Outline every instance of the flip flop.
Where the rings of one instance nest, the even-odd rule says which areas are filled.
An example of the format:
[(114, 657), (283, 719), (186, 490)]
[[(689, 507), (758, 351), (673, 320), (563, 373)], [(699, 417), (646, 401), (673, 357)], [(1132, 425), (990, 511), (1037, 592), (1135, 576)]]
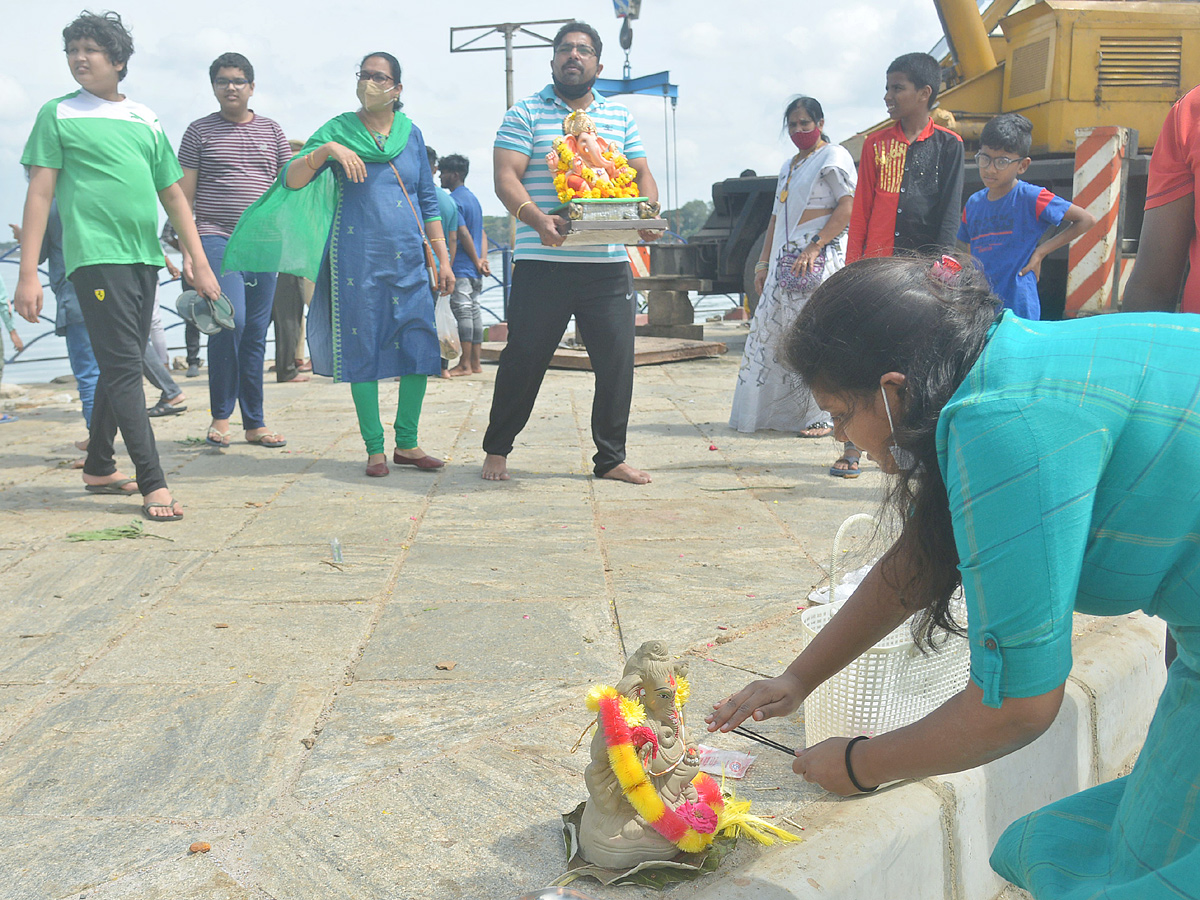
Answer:
[(286, 446), (287, 441), (276, 433), (267, 432), (256, 436), (252, 438), (246, 438), (247, 443), (261, 446), (269, 448), (278, 448)]
[(176, 307), (180, 316), (195, 326), (202, 332), (209, 335), (217, 334), (223, 330), (234, 330), (235, 324), (232, 304), (223, 293), (215, 300), (211, 301), (192, 290), (181, 292), (176, 301)]
[[(808, 425), (798, 433), (798, 437), (805, 439), (812, 439), (825, 437), (833, 434), (833, 428), (832, 424), (826, 421), (818, 421)], [(818, 433), (806, 433), (808, 432), (820, 432)]]
[(162, 417), (176, 415), (185, 412), (187, 408), (186, 404), (173, 405), (168, 401), (164, 401), (160, 400), (156, 405), (148, 409), (147, 412), (149, 417)]
[[(155, 502), (143, 504), (142, 511), (145, 518), (151, 521), (162, 522), (180, 521), (183, 517), (183, 513), (174, 513), (174, 506), (177, 501), (173, 501), (170, 503), (159, 503)], [(156, 516), (151, 514), (150, 509), (169, 509), (173, 513), (169, 516)]]
[(124, 486), (136, 483), (136, 479), (128, 478), (102, 484), (85, 484), (85, 490), (90, 493), (96, 494), (115, 495), (130, 495), (136, 492), (124, 490)]
[[(861, 472), (860, 458), (851, 459), (844, 456), (835, 461), (835, 465), (829, 469), (829, 475), (846, 479), (858, 478)], [(836, 462), (844, 462), (853, 467), (844, 469), (836, 468)]]
[(222, 432), (214, 428), (210, 427), (205, 438), (206, 443), (212, 446), (222, 449), (227, 449), (230, 444), (230, 431)]

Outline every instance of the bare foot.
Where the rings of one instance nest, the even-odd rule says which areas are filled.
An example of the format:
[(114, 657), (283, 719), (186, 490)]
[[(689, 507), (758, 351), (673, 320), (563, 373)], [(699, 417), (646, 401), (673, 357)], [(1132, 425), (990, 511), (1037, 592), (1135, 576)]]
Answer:
[(442, 369), (439, 375), (440, 378), (447, 379), (451, 377), (446, 369)]
[(472, 374), (481, 374), (483, 371), (482, 367), (478, 365), (474, 365), (470, 370)]
[(608, 479), (626, 482), (633, 484), (647, 484), (651, 482), (651, 476), (646, 472), (634, 469), (626, 463), (622, 463), (605, 473), (602, 477)]
[(470, 374), (471, 372), (470, 368), (462, 366), (461, 364), (447, 370), (447, 375), (450, 377), (458, 377)]
[(505, 456), (494, 454), (487, 454), (481, 471), (481, 476), (482, 480), (497, 481), (509, 480), (510, 477), (507, 471), (506, 460)]
[(86, 462), (86, 458), (80, 458), (75, 460), (70, 463), (69, 468), (74, 469), (81, 469), (85, 466)]
[(148, 505), (154, 503), (166, 504), (166, 507), (155, 507), (147, 509), (147, 514), (152, 518), (170, 518), (175, 515), (183, 515), (183, 509), (180, 503), (172, 498), (169, 490), (164, 487), (151, 492), (143, 497), (143, 504)]
[[(82, 475), (83, 482), (88, 485), (103, 485), (128, 479), (121, 471), (117, 471), (107, 476), (97, 476), (84, 473)], [(135, 481), (130, 480), (129, 483), (122, 486), (122, 490), (127, 493), (132, 494), (138, 492), (138, 487)]]
[(90, 442), (90, 437), (82, 440), (73, 442), (76, 449), (81, 452), (87, 452)]

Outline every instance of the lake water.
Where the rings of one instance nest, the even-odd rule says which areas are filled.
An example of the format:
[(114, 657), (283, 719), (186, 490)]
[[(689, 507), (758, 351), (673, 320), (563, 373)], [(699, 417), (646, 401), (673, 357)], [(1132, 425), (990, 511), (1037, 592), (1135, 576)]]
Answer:
[[(46, 383), (58, 376), (70, 374), (65, 341), (54, 334), (53, 325), (56, 309), (54, 295), (47, 287), (44, 292), (43, 320), (36, 325), (14, 315), (17, 330), (27, 348), (16, 360), (9, 336), (5, 332), (3, 354), (6, 361), (3, 376), (5, 381), (15, 383)], [(175, 311), (175, 301), (181, 291), (179, 281), (174, 281), (161, 285), (159, 299), (171, 357), (185, 354), (183, 321)], [(503, 292), (500, 284), (494, 279), (487, 279), (481, 299), (485, 327), (502, 320)], [(735, 306), (738, 298), (725, 295), (699, 297), (695, 309), (697, 321), (702, 321), (710, 315), (721, 314)], [(0, 251), (0, 273), (10, 298), (14, 295), (17, 279), (16, 253), (3, 257)], [(268, 330), (267, 360), (274, 360), (273, 327)], [(498, 252), (490, 257), (495, 272), (500, 270), (500, 256)], [(205, 358), (203, 346), (200, 357)], [(164, 269), (162, 275), (165, 280), (167, 274)]]

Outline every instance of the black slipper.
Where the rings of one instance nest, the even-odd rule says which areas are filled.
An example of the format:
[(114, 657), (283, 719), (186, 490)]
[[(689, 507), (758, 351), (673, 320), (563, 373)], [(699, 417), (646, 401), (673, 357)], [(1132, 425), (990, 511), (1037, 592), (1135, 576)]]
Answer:
[(156, 405), (148, 409), (147, 412), (149, 417), (162, 417), (174, 415), (182, 413), (187, 410), (187, 406), (183, 404), (177, 405), (173, 405), (168, 401), (160, 400)]

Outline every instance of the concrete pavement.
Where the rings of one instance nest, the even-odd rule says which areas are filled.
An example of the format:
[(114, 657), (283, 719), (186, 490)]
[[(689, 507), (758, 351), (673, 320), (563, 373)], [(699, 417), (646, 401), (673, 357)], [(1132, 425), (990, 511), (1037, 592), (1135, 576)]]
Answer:
[[(512, 482), (493, 484), (478, 479), (494, 366), (471, 378), (429, 381), (420, 444), (448, 464), (436, 473), (394, 468), (389, 478), (368, 480), (349, 391), (324, 379), (266, 387), (268, 424), (290, 438), (284, 451), (235, 443), (224, 453), (181, 441), (204, 436), (207, 403), (204, 379), (182, 381), (192, 411), (154, 422), (170, 485), (187, 510), (183, 522), (145, 524), (158, 539), (68, 543), (66, 533), (127, 523), (138, 515), (135, 500), (84, 494), (77, 473), (58, 466), (83, 430), (77, 408), (59, 401), (20, 410), (21, 422), (4, 426), (0, 491), (0, 872), (0, 899), (247, 900), (511, 898), (547, 883), (566, 869), (559, 816), (585, 798), (586, 750), (567, 752), (589, 720), (582, 698), (592, 682), (616, 683), (626, 654), (648, 639), (664, 639), (691, 663), (693, 729), (710, 703), (760, 674), (776, 674), (794, 655), (803, 598), (825, 578), (833, 535), (845, 516), (877, 508), (882, 477), (872, 464), (852, 482), (827, 476), (836, 445), (775, 434), (737, 435), (726, 424), (745, 326), (723, 324), (709, 330), (732, 345), (727, 357), (638, 369), (629, 440), (629, 463), (651, 471), (653, 484), (638, 487), (590, 477), (590, 372), (552, 371), (510, 462)], [(786, 757), (729, 735), (704, 742), (759, 755), (740, 791), (760, 814), (817, 822), (845, 805), (793, 776)], [(789, 744), (803, 744), (802, 722), (770, 722), (761, 730)], [(732, 877), (765, 854), (744, 842), (721, 869)], [(653, 896), (641, 888), (606, 889), (581, 881), (574, 886), (595, 898)], [(666, 897), (695, 897), (718, 882), (711, 877), (667, 891)], [(394, 410), (395, 385), (381, 389), (386, 420)], [(922, 796), (912, 815), (939, 817)], [(193, 841), (211, 842), (211, 853), (189, 854)], [(335, 537), (344, 561), (330, 558)]]

